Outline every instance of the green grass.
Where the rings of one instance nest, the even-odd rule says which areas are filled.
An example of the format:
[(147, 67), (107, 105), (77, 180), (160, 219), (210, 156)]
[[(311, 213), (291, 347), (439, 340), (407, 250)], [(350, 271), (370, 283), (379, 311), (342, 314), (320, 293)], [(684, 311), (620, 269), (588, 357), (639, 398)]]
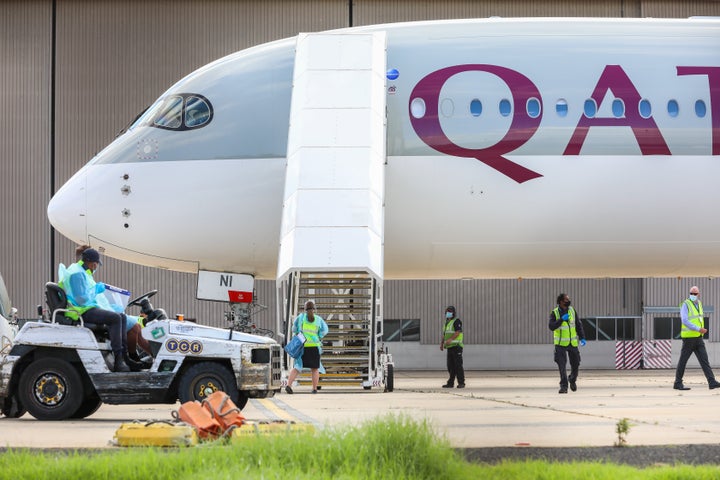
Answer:
[(126, 479), (139, 480), (149, 478), (154, 480), (241, 479), (374, 479), (541, 479), (645, 479), (720, 478), (720, 467), (663, 466), (644, 469), (600, 463), (551, 463), (539, 461), (506, 462), (496, 465), (471, 464), (465, 461), (450, 445), (446, 439), (437, 436), (428, 422), (417, 422), (406, 418), (386, 417), (361, 426), (327, 430), (316, 433), (266, 436), (248, 436), (239, 443), (230, 445), (210, 444), (178, 449), (126, 448), (92, 452), (45, 452), (12, 450), (0, 455), (0, 479)]

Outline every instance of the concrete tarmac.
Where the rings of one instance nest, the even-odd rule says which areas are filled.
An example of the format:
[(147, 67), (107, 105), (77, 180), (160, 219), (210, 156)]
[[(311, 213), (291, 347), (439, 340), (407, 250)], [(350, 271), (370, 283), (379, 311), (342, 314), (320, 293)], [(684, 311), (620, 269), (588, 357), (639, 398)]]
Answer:
[[(283, 392), (270, 399), (252, 399), (242, 412), (248, 420), (289, 420), (314, 424), (319, 428), (358, 424), (374, 418), (389, 415), (404, 415), (420, 421), (427, 420), (439, 434), (448, 438), (452, 446), (466, 448), (529, 446), (538, 447), (611, 446), (617, 441), (616, 424), (625, 417), (632, 424), (626, 439), (629, 445), (671, 445), (720, 443), (720, 389), (710, 391), (700, 369), (686, 371), (685, 384), (693, 389), (686, 391), (672, 390), (674, 370), (613, 371), (581, 371), (577, 391), (559, 395), (557, 371), (467, 371), (466, 389), (444, 389), (445, 372), (395, 371), (395, 392), (383, 393), (380, 389), (364, 390), (360, 387), (325, 387), (316, 395), (311, 394), (309, 386), (299, 385), (292, 396)], [(81, 421), (41, 422), (27, 414), (18, 419), (0, 418), (0, 447), (19, 448), (113, 448), (113, 435), (121, 423), (134, 421), (171, 420), (177, 405), (104, 405), (93, 415)]]

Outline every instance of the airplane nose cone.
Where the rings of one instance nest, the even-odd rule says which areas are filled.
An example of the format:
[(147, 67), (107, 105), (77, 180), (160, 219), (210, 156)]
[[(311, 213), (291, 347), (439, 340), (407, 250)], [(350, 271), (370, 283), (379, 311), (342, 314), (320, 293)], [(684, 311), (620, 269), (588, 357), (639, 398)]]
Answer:
[(75, 242), (82, 244), (87, 244), (87, 224), (86, 215), (87, 211), (86, 188), (86, 168), (77, 173), (61, 187), (51, 199), (48, 205), (47, 211), (48, 219), (55, 229), (68, 238)]

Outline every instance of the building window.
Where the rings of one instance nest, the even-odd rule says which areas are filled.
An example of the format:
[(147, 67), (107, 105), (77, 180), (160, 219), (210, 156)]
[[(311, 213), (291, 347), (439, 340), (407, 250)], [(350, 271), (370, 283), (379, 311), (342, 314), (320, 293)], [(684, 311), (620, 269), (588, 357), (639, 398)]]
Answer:
[(383, 319), (383, 341), (388, 342), (420, 342), (420, 319), (405, 319), (401, 320), (397, 319)]
[(640, 322), (640, 317), (589, 317), (581, 320), (587, 341), (595, 341), (636, 340), (635, 330), (637, 322)]
[[(681, 339), (681, 333), (682, 323), (680, 317), (655, 317), (653, 321), (653, 339), (659, 340), (662, 339)], [(709, 324), (709, 318), (705, 316), (705, 329)], [(703, 338), (708, 339), (708, 333), (703, 334)]]

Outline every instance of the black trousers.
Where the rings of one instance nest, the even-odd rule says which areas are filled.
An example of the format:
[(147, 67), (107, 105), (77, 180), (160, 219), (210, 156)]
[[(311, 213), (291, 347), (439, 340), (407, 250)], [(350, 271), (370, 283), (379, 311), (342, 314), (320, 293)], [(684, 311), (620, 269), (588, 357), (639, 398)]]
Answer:
[(127, 351), (127, 343), (126, 324), (127, 320), (125, 314), (118, 313), (96, 307), (89, 310), (82, 314), (83, 321), (89, 323), (106, 325), (108, 329), (112, 350), (115, 354)]
[(463, 363), (463, 347), (455, 346), (446, 349), (447, 355), (447, 368), (449, 375), (448, 385), (454, 385), (455, 380), (457, 377), (457, 384), (465, 384), (465, 377)]
[[(558, 366), (560, 377), (560, 386), (566, 388), (568, 387), (568, 382), (575, 382), (578, 376), (580, 361), (580, 354), (578, 349), (579, 348), (571, 345), (565, 346), (555, 345), (554, 359)], [(570, 376), (567, 375), (566, 368), (568, 357), (570, 363), (571, 371)]]
[(715, 383), (715, 378), (713, 372), (710, 366), (708, 357), (702, 336), (692, 338), (683, 338), (681, 351), (677, 366), (675, 383), (681, 385), (687, 362), (691, 355), (695, 353), (701, 367), (708, 383)]

